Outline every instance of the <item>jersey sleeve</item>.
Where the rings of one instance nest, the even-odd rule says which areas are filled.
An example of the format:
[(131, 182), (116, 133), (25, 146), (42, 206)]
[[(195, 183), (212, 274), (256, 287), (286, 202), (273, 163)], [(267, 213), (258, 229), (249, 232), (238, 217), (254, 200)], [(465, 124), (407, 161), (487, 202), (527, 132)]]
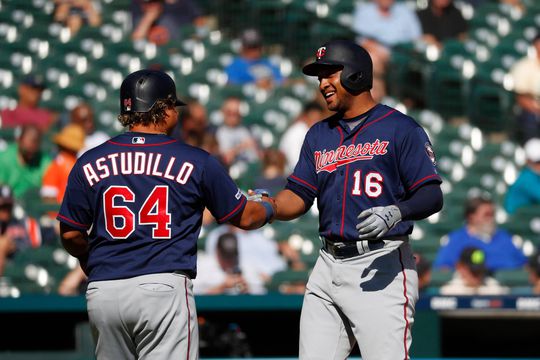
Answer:
[(223, 167), (214, 157), (210, 156), (206, 163), (202, 179), (202, 188), (205, 205), (210, 211), (219, 224), (226, 222), (238, 214), (241, 213), (246, 205), (247, 199), (231, 178)]
[(86, 182), (81, 168), (78, 161), (71, 171), (68, 180), (65, 193), (59, 213), (57, 216), (57, 220), (79, 230), (87, 230), (92, 226), (93, 212), (91, 202), (89, 197), (92, 191)]
[[(318, 194), (316, 166), (315, 165), (314, 154), (309, 143), (308, 136), (306, 136), (300, 152), (299, 159), (292, 174), (287, 179), (289, 182), (299, 186), (303, 189), (302, 194), (298, 194), (303, 198), (306, 203), (312, 203)], [(298, 186), (294, 186), (289, 188), (294, 192), (298, 192), (294, 190)], [(305, 198), (309, 196), (309, 199)]]
[(425, 131), (419, 126), (417, 126), (404, 135), (404, 137), (398, 147), (398, 163), (400, 176), (407, 192), (413, 191), (422, 185), (429, 182), (434, 182), (441, 183), (442, 181), (437, 172), (435, 154), (431, 143)]

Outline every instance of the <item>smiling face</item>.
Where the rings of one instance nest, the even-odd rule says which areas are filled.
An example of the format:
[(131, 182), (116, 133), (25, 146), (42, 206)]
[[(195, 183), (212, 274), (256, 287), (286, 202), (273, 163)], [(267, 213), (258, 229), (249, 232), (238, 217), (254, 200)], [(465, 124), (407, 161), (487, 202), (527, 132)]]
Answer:
[(342, 85), (340, 79), (342, 71), (341, 69), (334, 67), (329, 67), (320, 72), (318, 77), (319, 81), (319, 89), (325, 100), (329, 110), (343, 113), (349, 110), (353, 94), (352, 96)]

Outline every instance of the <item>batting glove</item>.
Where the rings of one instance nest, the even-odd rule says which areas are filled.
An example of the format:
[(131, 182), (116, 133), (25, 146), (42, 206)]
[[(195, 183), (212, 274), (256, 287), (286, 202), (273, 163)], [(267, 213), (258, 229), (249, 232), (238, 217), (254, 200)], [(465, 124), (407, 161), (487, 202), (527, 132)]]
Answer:
[(269, 197), (271, 195), (270, 194), (269, 190), (265, 189), (257, 189), (253, 190), (248, 190), (248, 195), (247, 200), (250, 201), (261, 202), (263, 196)]
[(355, 226), (359, 234), (359, 239), (372, 239), (374, 238), (379, 239), (383, 236), (398, 223), (401, 221), (402, 217), (401, 213), (398, 207), (394, 205), (382, 207), (375, 207), (365, 210), (359, 214), (357, 218), (360, 219), (366, 217), (368, 217), (363, 221)]

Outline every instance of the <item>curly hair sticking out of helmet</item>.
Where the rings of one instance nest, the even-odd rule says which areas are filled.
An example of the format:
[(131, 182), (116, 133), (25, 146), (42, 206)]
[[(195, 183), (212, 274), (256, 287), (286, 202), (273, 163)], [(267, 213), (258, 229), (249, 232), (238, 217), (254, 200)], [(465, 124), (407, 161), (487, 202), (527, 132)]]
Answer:
[(130, 128), (136, 125), (150, 126), (151, 125), (160, 125), (166, 123), (165, 117), (165, 113), (168, 108), (176, 107), (176, 100), (171, 95), (166, 99), (161, 99), (157, 100), (150, 110), (151, 111), (145, 112), (136, 112), (125, 114), (118, 115), (118, 119), (122, 126)]

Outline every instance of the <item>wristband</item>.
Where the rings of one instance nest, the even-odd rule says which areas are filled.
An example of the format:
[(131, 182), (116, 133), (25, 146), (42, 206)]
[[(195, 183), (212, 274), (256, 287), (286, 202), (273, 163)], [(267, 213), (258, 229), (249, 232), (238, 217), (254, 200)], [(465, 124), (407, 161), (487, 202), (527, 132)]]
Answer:
[(264, 206), (266, 214), (264, 224), (269, 223), (275, 215), (274, 210), (272, 206), (269, 202), (263, 201), (259, 202)]

